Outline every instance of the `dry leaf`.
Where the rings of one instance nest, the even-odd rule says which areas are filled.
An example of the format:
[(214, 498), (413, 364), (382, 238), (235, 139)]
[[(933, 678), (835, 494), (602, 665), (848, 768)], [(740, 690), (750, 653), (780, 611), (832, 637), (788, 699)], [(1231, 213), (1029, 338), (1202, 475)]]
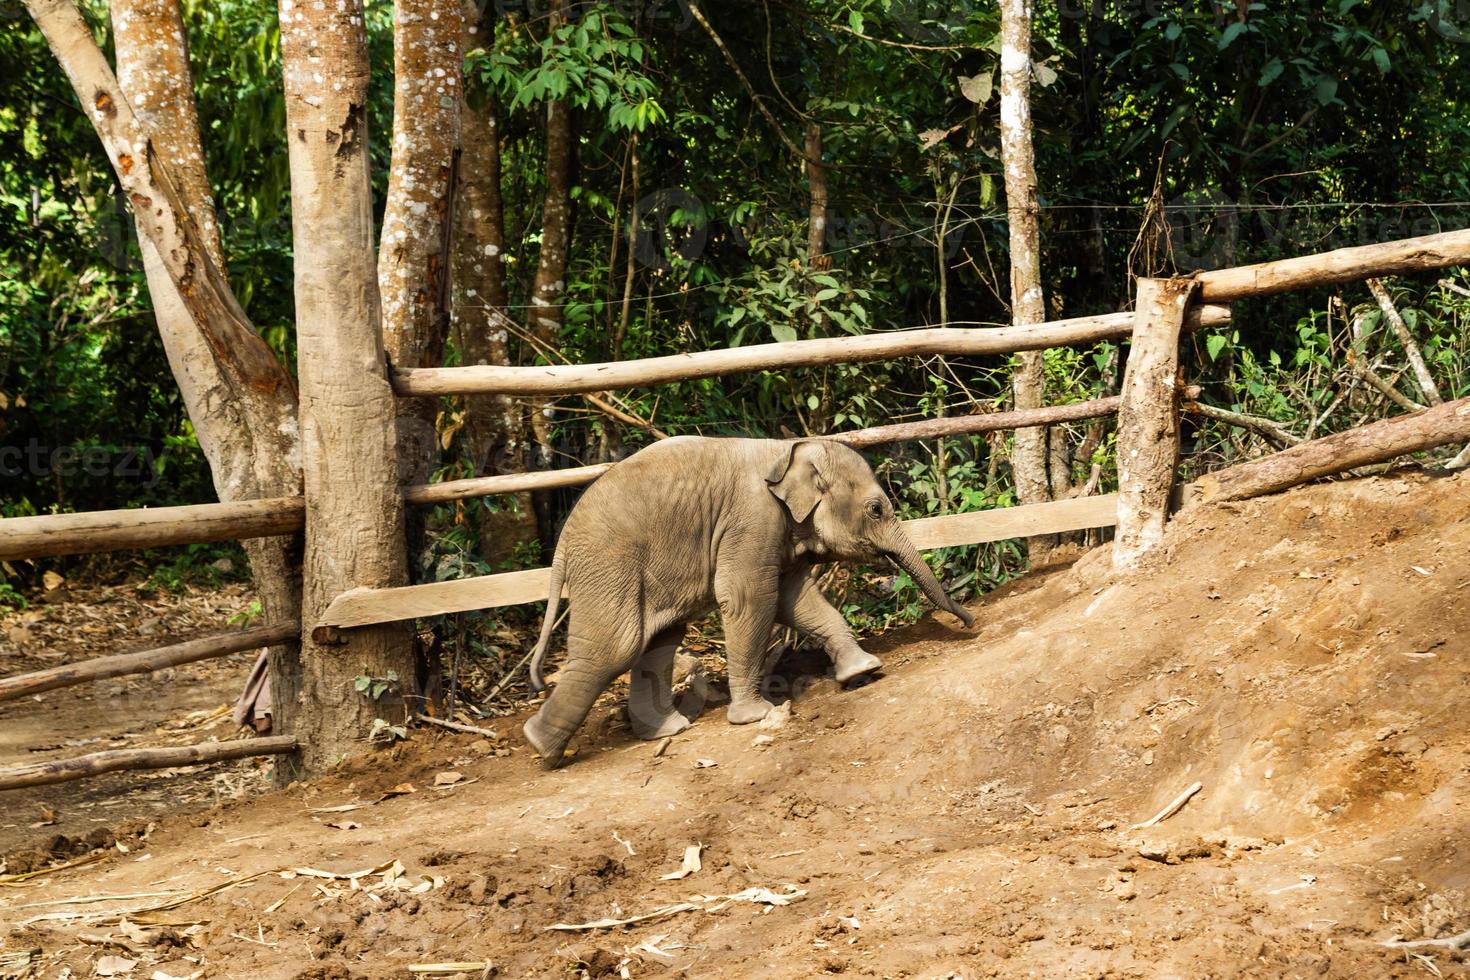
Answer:
[(59, 588), (65, 584), (65, 580), (63, 576), (53, 571), (48, 570), (43, 575), (43, 586), (46, 592), (53, 591)]
[(706, 759), (697, 759), (694, 767), (698, 769), (717, 767), (718, 763), (714, 760)]
[(416, 789), (412, 783), (406, 782), (397, 785), (388, 790), (380, 796), (377, 802), (381, 802), (398, 796), (416, 793)]
[(444, 786), (453, 785), (462, 781), (464, 778), (463, 774), (456, 771), (445, 771), (437, 774), (434, 780), (434, 786)]
[(107, 977), (124, 975), (132, 972), (137, 965), (137, 961), (110, 954), (101, 957), (94, 963), (94, 969), (97, 976)]
[(661, 876), (661, 880), (680, 880), (701, 870), (702, 866), (701, 859), (702, 844), (696, 843), (685, 848), (681, 869)]

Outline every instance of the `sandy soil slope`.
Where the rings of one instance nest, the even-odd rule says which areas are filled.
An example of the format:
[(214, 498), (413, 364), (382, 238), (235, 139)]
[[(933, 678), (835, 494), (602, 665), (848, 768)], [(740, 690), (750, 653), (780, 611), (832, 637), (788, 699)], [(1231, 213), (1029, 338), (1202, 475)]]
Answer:
[[(1322, 486), (1182, 515), (1148, 568), (1124, 579), (1111, 576), (1106, 549), (987, 597), (971, 635), (931, 621), (874, 642), (887, 676), (855, 691), (800, 676), (790, 716), (780, 728), (731, 728), (714, 707), (664, 749), (628, 738), (611, 707), (597, 709), (573, 765), (544, 774), (522, 747), (502, 758), (487, 739), (426, 734), (336, 776), (170, 820), (104, 861), (0, 889), (0, 964), (30, 957), (35, 976), (89, 976), (109, 956), (137, 962), (130, 976), (407, 977), (411, 964), (488, 961), (498, 976), (1263, 976), (1412, 976), (1470, 972), (1470, 955), (1442, 946), (1388, 947), (1385, 941), (1450, 937), (1470, 930), (1470, 481), (1412, 474)], [(547, 927), (662, 911), (664, 916), (613, 928), (564, 933)], [(1134, 829), (1196, 781), (1203, 786), (1178, 813), (1153, 827)], [(700, 871), (666, 881), (692, 844), (703, 845)], [(179, 903), (119, 924), (117, 912)], [(515, 725), (505, 724), (499, 745), (521, 746)]]

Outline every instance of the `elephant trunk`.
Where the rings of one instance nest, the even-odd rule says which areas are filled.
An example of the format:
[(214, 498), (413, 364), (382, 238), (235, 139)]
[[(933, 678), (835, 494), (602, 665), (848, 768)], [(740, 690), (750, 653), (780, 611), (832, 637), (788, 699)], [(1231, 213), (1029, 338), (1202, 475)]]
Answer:
[(934, 605), (951, 613), (960, 619), (966, 628), (972, 627), (974, 620), (973, 615), (962, 605), (952, 599), (946, 594), (937, 578), (922, 558), (919, 552), (905, 533), (896, 526), (889, 536), (885, 550), (888, 556), (915, 581)]

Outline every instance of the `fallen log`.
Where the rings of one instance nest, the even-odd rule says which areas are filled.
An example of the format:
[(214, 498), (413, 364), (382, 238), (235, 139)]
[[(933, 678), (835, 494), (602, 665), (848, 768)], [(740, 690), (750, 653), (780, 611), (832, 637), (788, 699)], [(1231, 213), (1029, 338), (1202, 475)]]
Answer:
[[(747, 372), (836, 363), (856, 363), (920, 355), (983, 356), (1128, 338), (1133, 329), (1133, 313), (1119, 312), (1017, 327), (981, 328), (933, 328), (764, 344), (626, 361), (577, 365), (512, 366), (484, 365), (447, 368), (396, 369), (392, 374), (396, 394), (406, 397), (488, 393), (556, 396), (654, 385)], [(1203, 306), (1192, 312), (1186, 330), (1224, 326), (1231, 319), (1228, 306)]]
[(1301, 289), (1336, 285), (1375, 277), (1429, 271), (1470, 262), (1470, 229), (1355, 247), (1247, 266), (1203, 272), (1196, 277), (1200, 285), (1199, 302), (1221, 303)]
[(302, 497), (281, 497), (232, 502), (153, 508), (140, 508), (0, 519), (0, 561), (127, 549), (141, 549), (288, 534), (300, 531), (304, 522), (304, 503)]
[(44, 762), (0, 770), (0, 790), (23, 788), (64, 782), (112, 772), (171, 768), (251, 757), (294, 752), (298, 746), (295, 736), (282, 735), (232, 741), (205, 743), (185, 746), (127, 749), (98, 752), (69, 759)]
[(0, 678), (0, 702), (32, 695), (59, 688), (115, 677), (154, 671), (169, 667), (222, 657), (233, 653), (281, 644), (297, 638), (300, 631), (296, 623), (258, 627), (189, 641), (155, 649), (92, 659), (25, 674)]
[(1278, 492), (1303, 483), (1418, 452), (1470, 441), (1470, 398), (1464, 398), (1419, 412), (1392, 418), (1300, 444), (1275, 454), (1207, 474), (1196, 480), (1190, 503), (1226, 500), (1240, 500)]

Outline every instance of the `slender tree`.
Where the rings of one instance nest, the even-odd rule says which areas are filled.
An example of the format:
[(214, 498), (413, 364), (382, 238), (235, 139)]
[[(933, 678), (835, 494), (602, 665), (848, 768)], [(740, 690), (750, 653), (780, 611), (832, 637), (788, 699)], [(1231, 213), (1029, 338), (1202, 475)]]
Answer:
[[(1037, 185), (1033, 149), (1030, 105), (1032, 0), (1001, 0), (1001, 151), (1008, 210), (1012, 323), (1021, 326), (1045, 321), (1045, 304), (1041, 280)], [(1024, 504), (1045, 502), (1054, 496), (1050, 478), (1046, 429), (1020, 429), (1015, 434), (1012, 464), (1018, 499)], [(1045, 388), (1043, 353), (1039, 351), (1019, 353), (1013, 380), (1014, 403), (1017, 409), (1039, 408), (1044, 404)], [(1049, 538), (1032, 538), (1028, 545), (1033, 566), (1043, 564), (1053, 544)]]

